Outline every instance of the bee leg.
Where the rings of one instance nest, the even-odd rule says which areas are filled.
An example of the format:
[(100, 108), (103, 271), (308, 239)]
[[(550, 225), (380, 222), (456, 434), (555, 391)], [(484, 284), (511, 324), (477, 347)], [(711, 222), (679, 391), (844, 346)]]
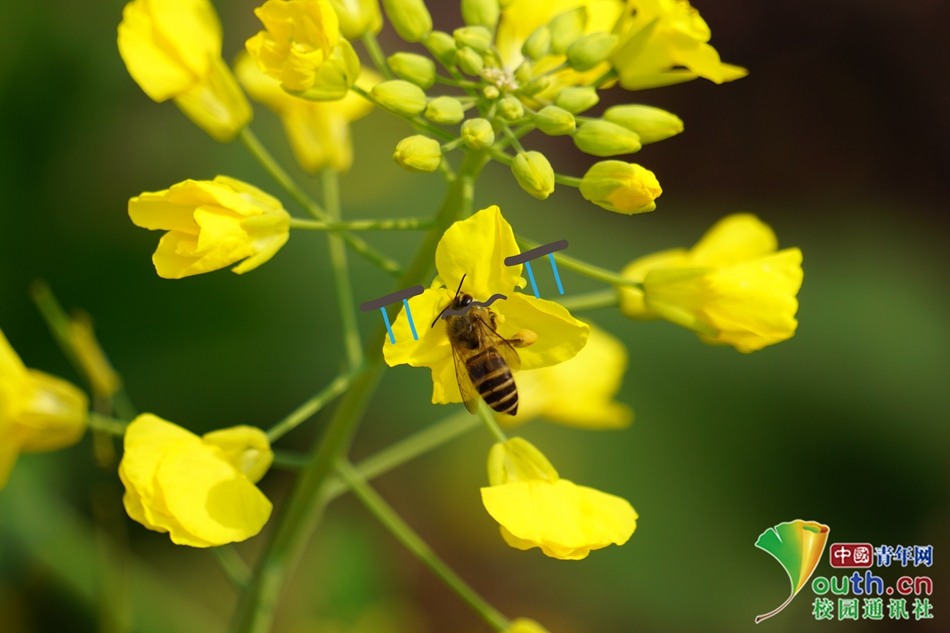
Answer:
[(514, 338), (507, 340), (512, 346), (517, 348), (522, 347), (527, 347), (536, 342), (538, 337), (536, 333), (527, 329), (523, 329), (516, 333)]

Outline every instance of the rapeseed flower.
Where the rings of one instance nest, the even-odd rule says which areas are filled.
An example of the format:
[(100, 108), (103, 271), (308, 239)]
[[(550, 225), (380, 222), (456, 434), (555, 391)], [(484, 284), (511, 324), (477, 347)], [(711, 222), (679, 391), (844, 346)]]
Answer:
[(670, 85), (702, 77), (719, 84), (741, 78), (748, 74), (746, 69), (722, 62), (716, 49), (708, 43), (712, 33), (709, 26), (687, 0), (628, 0), (624, 12), (612, 31), (621, 38), (611, 57), (611, 62), (619, 77), (620, 85), (629, 91)]
[(518, 385), (520, 402), (517, 414), (513, 416), (496, 414), (498, 421), (509, 425), (523, 423), (537, 417), (569, 426), (588, 429), (617, 429), (627, 427), (633, 419), (633, 413), (629, 406), (612, 400), (620, 388), (627, 365), (627, 351), (623, 344), (609, 333), (590, 323), (590, 335), (586, 346), (573, 358), (561, 364), (518, 374)]
[(0, 490), (4, 487), (20, 453), (46, 452), (66, 447), (78, 442), (87, 429), (88, 399), (80, 389), (66, 381), (37, 370), (27, 369), (0, 330)]
[(653, 211), (656, 207), (655, 199), (662, 194), (662, 189), (654, 173), (640, 165), (616, 160), (608, 160), (596, 163), (586, 172), (579, 185), (580, 193), (584, 198), (605, 209), (627, 215)]
[(135, 0), (124, 7), (122, 21), (118, 28), (118, 48), (130, 74), (148, 96), (159, 103), (172, 98), (185, 114), (214, 138), (222, 142), (232, 140), (251, 119), (253, 112), (230, 70), (221, 58), (222, 32), (215, 10), (208, 0)]
[[(327, 167), (340, 172), (347, 172), (353, 163), (353, 149), (349, 124), (367, 115), (372, 109), (372, 103), (352, 92), (338, 101), (316, 102), (294, 97), (281, 89), (280, 82), (261, 71), (250, 55), (242, 54), (235, 65), (235, 71), (241, 83), (253, 99), (265, 105), (279, 115), (297, 163), (306, 172), (314, 174)], [(367, 91), (382, 79), (372, 71), (364, 69), (357, 84)]]
[(268, 0), (254, 12), (266, 28), (245, 42), (247, 50), (263, 72), (279, 81), (283, 89), (304, 98), (317, 101), (342, 99), (360, 76), (359, 59), (349, 42), (341, 36), (338, 16), (329, 0)]
[(770, 227), (751, 214), (735, 214), (719, 220), (691, 250), (675, 249), (654, 254), (634, 261), (621, 272), (624, 277), (643, 284), (643, 292), (627, 288), (621, 288), (621, 310), (626, 316), (640, 320), (662, 318), (695, 331), (705, 343), (733, 345), (740, 352), (748, 353), (793, 337), (797, 326), (795, 316), (798, 306), (796, 296), (803, 279), (801, 251), (796, 247), (777, 251), (777, 238)]
[(560, 478), (556, 470), (539, 450), (522, 438), (512, 438), (506, 442), (495, 444), (489, 454), (488, 467), (490, 486), (481, 488), (482, 501), (490, 515), (499, 523), (502, 537), (512, 547), (523, 550), (539, 547), (545, 555), (563, 560), (579, 560), (587, 557), (590, 551), (606, 547), (611, 544), (624, 545), (636, 529), (637, 514), (626, 500)]
[(211, 547), (245, 540), (259, 533), (271, 514), (272, 504), (254, 484), (262, 478), (274, 459), (265, 432), (252, 427), (241, 426), (215, 431), (200, 437), (172, 423), (151, 414), (141, 414), (127, 427), (124, 443), (125, 452), (119, 467), (119, 474), (126, 491), (123, 502), (130, 517), (151, 530), (169, 534), (173, 543), (195, 547)]
[(527, 284), (521, 276), (522, 265), (505, 266), (504, 258), (520, 253), (512, 230), (497, 206), (492, 206), (448, 227), (436, 250), (437, 277), (424, 293), (410, 300), (410, 308), (420, 339), (414, 342), (405, 309), (401, 310), (392, 327), (398, 344), (386, 341), (383, 352), (388, 365), (408, 364), (415, 367), (430, 367), (433, 383), (432, 402), (437, 404), (462, 403), (444, 320), (438, 320), (433, 328), (429, 326), (452, 300), (464, 274), (461, 291), (483, 302), (498, 292), (508, 299), (496, 302), (490, 307), (498, 316), (498, 333), (505, 338), (511, 339), (523, 328), (537, 334), (537, 340), (531, 346), (517, 349), (523, 370), (552, 366), (573, 358), (586, 344), (590, 328), (586, 324), (573, 318), (567, 310), (556, 303), (513, 291)]
[(232, 271), (241, 275), (268, 261), (286, 242), (289, 236), (290, 217), (279, 201), (253, 186), (232, 178), (218, 176), (212, 181), (187, 180), (163, 191), (143, 193), (129, 201), (129, 215), (136, 225), (147, 229), (168, 231), (161, 239), (152, 259), (159, 277), (176, 279), (220, 269), (242, 260)]

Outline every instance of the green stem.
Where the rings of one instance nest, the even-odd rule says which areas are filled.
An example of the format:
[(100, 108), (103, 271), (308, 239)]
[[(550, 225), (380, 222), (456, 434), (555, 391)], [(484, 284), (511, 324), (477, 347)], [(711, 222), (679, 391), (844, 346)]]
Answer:
[(555, 182), (560, 184), (577, 188), (580, 187), (581, 178), (573, 177), (565, 175), (559, 174), (555, 174)]
[[(448, 141), (454, 140), (456, 137), (450, 133), (434, 126), (417, 117), (410, 117), (383, 109), (391, 114), (406, 121), (418, 131), (425, 131), (430, 133), (431, 135), (440, 137)], [(368, 100), (372, 103), (376, 103), (373, 99), (370, 93), (358, 86), (350, 86), (350, 90), (358, 94)]]
[(384, 53), (375, 35), (370, 30), (362, 38), (363, 43), (378, 72), (388, 80), (393, 79), (394, 75), (386, 62)]
[(492, 410), (482, 399), (479, 399), (477, 415), (482, 421), (491, 435), (492, 435), (496, 442), (506, 443), (508, 438), (497, 423)]
[(216, 547), (210, 548), (210, 552), (214, 555), (222, 570), (231, 582), (237, 589), (242, 590), (246, 588), (250, 581), (252, 576), (252, 570), (232, 545), (223, 545)]
[(482, 84), (467, 80), (462, 79), (462, 80), (445, 77), (437, 74), (435, 77), (435, 82), (441, 84), (455, 87), (464, 88), (478, 89), (482, 88)]
[(612, 68), (611, 68), (601, 76), (592, 82), (589, 86), (596, 88), (600, 88), (603, 84), (616, 77), (617, 77), (617, 72)]
[[(316, 219), (326, 222), (332, 221), (322, 207), (317, 203), (296, 183), (267, 150), (249, 128), (245, 127), (239, 134), (240, 141), (262, 166), (295, 201)], [(372, 263), (386, 272), (396, 276), (402, 274), (398, 263), (367, 244), (362, 238), (355, 236), (348, 232), (341, 231), (340, 235), (346, 242), (349, 247)]]
[[(253, 580), (234, 613), (233, 630), (239, 633), (267, 633), (270, 629), (287, 576), (294, 570), (311, 534), (319, 522), (325, 503), (321, 491), (338, 458), (346, 453), (385, 368), (382, 352), (386, 331), (380, 326), (368, 345), (366, 361), (356, 373), (351, 384), (329, 422), (316, 450), (296, 481), (274, 527), (274, 534), (267, 546)], [(418, 251), (394, 288), (399, 289), (425, 282), (433, 264), (436, 247), (446, 229), (458, 219), (471, 211), (474, 181), (487, 161), (487, 156), (481, 152), (467, 153), (456, 180), (449, 189), (441, 209)]]
[(95, 431), (106, 433), (117, 436), (124, 436), (128, 422), (104, 416), (94, 412), (89, 412), (87, 420), (89, 427)]
[(520, 153), (526, 152), (524, 148), (521, 144), (517, 136), (515, 135), (507, 124), (502, 124), (501, 128), (504, 134), (515, 149)]
[(355, 373), (351, 373), (339, 376), (325, 388), (304, 403), (267, 431), (268, 439), (272, 444), (284, 435), (292, 430), (315, 414), (327, 404), (346, 390), (352, 382)]
[(489, 151), (491, 158), (505, 165), (510, 167), (513, 163), (514, 157), (502, 151), (497, 149), (493, 146)]
[(385, 231), (408, 230), (424, 230), (431, 228), (433, 221), (429, 219), (406, 218), (402, 219), (376, 220), (359, 220), (343, 222), (326, 222), (296, 218), (292, 218), (290, 224), (291, 228), (295, 229), (321, 231)]
[[(353, 295), (352, 286), (347, 260), (345, 244), (337, 234), (328, 234), (330, 258), (337, 289), (337, 294), (343, 329), (344, 341), (350, 370), (357, 368), (363, 361), (363, 351)], [(327, 167), (322, 173), (324, 203), (327, 213), (333, 221), (339, 222), (341, 218), (339, 195), (339, 180), (337, 171)]]
[[(627, 279), (616, 273), (559, 253), (555, 253), (554, 257), (557, 262), (567, 268), (584, 275), (612, 285), (619, 286), (630, 287), (642, 290), (642, 283)], [(516, 240), (522, 248), (529, 249), (539, 246), (539, 244), (523, 238), (516, 236)]]
[(505, 631), (510, 625), (510, 621), (483, 598), (443, 561), (435, 553), (428, 545), (360, 475), (348, 461), (341, 459), (336, 466), (337, 473), (366, 507), (395, 537), (448, 586), (496, 631)]
[(570, 311), (575, 312), (607, 307), (614, 307), (619, 305), (620, 300), (620, 296), (616, 288), (610, 288), (603, 290), (575, 295), (571, 295), (558, 299), (559, 304)]

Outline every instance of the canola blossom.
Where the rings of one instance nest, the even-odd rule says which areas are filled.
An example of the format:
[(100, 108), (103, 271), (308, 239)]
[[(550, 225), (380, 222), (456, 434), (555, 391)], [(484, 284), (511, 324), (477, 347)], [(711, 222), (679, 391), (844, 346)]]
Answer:
[(447, 230), (438, 244), (435, 257), (438, 276), (420, 297), (413, 299), (412, 313), (415, 321), (426, 325), (415, 342), (404, 308), (392, 325), (398, 345), (386, 342), (383, 354), (389, 366), (404, 364), (430, 368), (433, 382), (432, 402), (437, 404), (462, 403), (444, 320), (440, 320), (432, 327), (428, 327), (452, 299), (464, 275), (463, 291), (482, 301), (497, 293), (505, 294), (508, 298), (493, 304), (492, 309), (499, 317), (498, 333), (505, 338), (513, 338), (521, 329), (529, 329), (537, 334), (537, 341), (529, 347), (518, 350), (523, 370), (547, 367), (572, 359), (586, 344), (590, 329), (588, 325), (574, 318), (559, 304), (513, 291), (527, 284), (521, 276), (522, 265), (507, 267), (503, 258), (520, 253), (512, 230), (496, 205), (475, 213), (470, 219), (457, 222)]
[[(328, 167), (340, 172), (348, 172), (353, 162), (353, 151), (350, 128), (351, 123), (367, 115), (372, 109), (371, 103), (351, 92), (338, 101), (314, 102), (294, 97), (282, 89), (279, 81), (261, 71), (252, 58), (246, 54), (242, 54), (234, 66), (237, 77), (252, 99), (265, 105), (279, 115), (295, 158), (301, 169), (313, 175)], [(356, 84), (367, 90), (380, 81), (379, 75), (365, 68)]]
[(635, 531), (638, 515), (626, 500), (561, 478), (545, 456), (531, 444), (519, 437), (495, 445), (491, 450), (488, 463), (490, 486), (481, 488), (482, 501), (489, 514), (499, 523), (501, 534), (507, 544), (514, 548), (524, 550), (539, 547), (546, 556), (563, 560), (579, 560), (587, 557), (591, 551), (626, 543)]
[(505, 424), (520, 424), (539, 417), (552, 422), (585, 429), (620, 429), (629, 426), (634, 417), (630, 407), (613, 399), (619, 390), (627, 365), (627, 351), (623, 344), (609, 333), (590, 323), (590, 334), (586, 345), (575, 357), (558, 365), (520, 373), (517, 378), (520, 401), (518, 413), (513, 416), (495, 415), (499, 422)]
[(84, 393), (69, 382), (37, 370), (27, 368), (0, 330), (0, 491), (5, 486), (20, 453), (29, 453), (53, 451), (76, 444), (85, 432), (87, 423), (88, 400)]
[(188, 117), (218, 141), (229, 141), (251, 121), (253, 112), (230, 70), (221, 58), (222, 35), (220, 23), (213, 7), (208, 0), (133, 0), (123, 9), (123, 18), (118, 28), (118, 49), (130, 74), (148, 96), (159, 103), (171, 98)]
[(271, 514), (272, 504), (254, 484), (264, 476), (273, 461), (273, 454), (265, 434), (257, 428), (242, 426), (216, 431), (200, 437), (172, 423), (151, 414), (141, 414), (126, 429), (124, 444), (125, 452), (119, 467), (119, 474), (125, 487), (124, 505), (130, 517), (150, 530), (169, 534), (173, 543), (202, 548), (243, 541), (259, 533)]
[(695, 331), (705, 343), (731, 345), (741, 352), (748, 353), (791, 338), (796, 330), (797, 294), (802, 282), (802, 254), (798, 248), (777, 250), (777, 239), (772, 229), (750, 214), (735, 214), (722, 219), (689, 251), (679, 249), (662, 252), (636, 260), (626, 267), (622, 273), (625, 278), (643, 283), (643, 291), (621, 289), (621, 309), (628, 317), (644, 320), (662, 318)]
[(152, 259), (158, 275), (168, 279), (176, 279), (221, 269), (244, 259), (232, 272), (240, 274), (250, 271), (271, 259), (288, 240), (290, 217), (277, 199), (242, 181), (218, 175), (213, 181), (185, 181), (163, 191), (143, 193), (129, 201), (128, 211), (133, 223), (143, 228), (166, 231)]

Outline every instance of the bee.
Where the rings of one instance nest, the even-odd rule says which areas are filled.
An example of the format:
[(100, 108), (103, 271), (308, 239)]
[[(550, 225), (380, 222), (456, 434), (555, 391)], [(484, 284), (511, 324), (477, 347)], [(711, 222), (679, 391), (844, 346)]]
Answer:
[(513, 375), (522, 366), (516, 347), (525, 347), (536, 341), (537, 335), (528, 330), (521, 330), (514, 339), (506, 339), (498, 334), (496, 327), (496, 314), (486, 306), (498, 298), (506, 298), (502, 295), (495, 295), (485, 304), (475, 301), (472, 295), (460, 292), (465, 278), (464, 274), (454, 298), (442, 311), (433, 323), (433, 327), (445, 313), (446, 329), (453, 355), (456, 376), (463, 401), (468, 411), (474, 414), (477, 410), (479, 397), (483, 398), (488, 405), (497, 412), (512, 415), (517, 413), (519, 400), (517, 388)]

